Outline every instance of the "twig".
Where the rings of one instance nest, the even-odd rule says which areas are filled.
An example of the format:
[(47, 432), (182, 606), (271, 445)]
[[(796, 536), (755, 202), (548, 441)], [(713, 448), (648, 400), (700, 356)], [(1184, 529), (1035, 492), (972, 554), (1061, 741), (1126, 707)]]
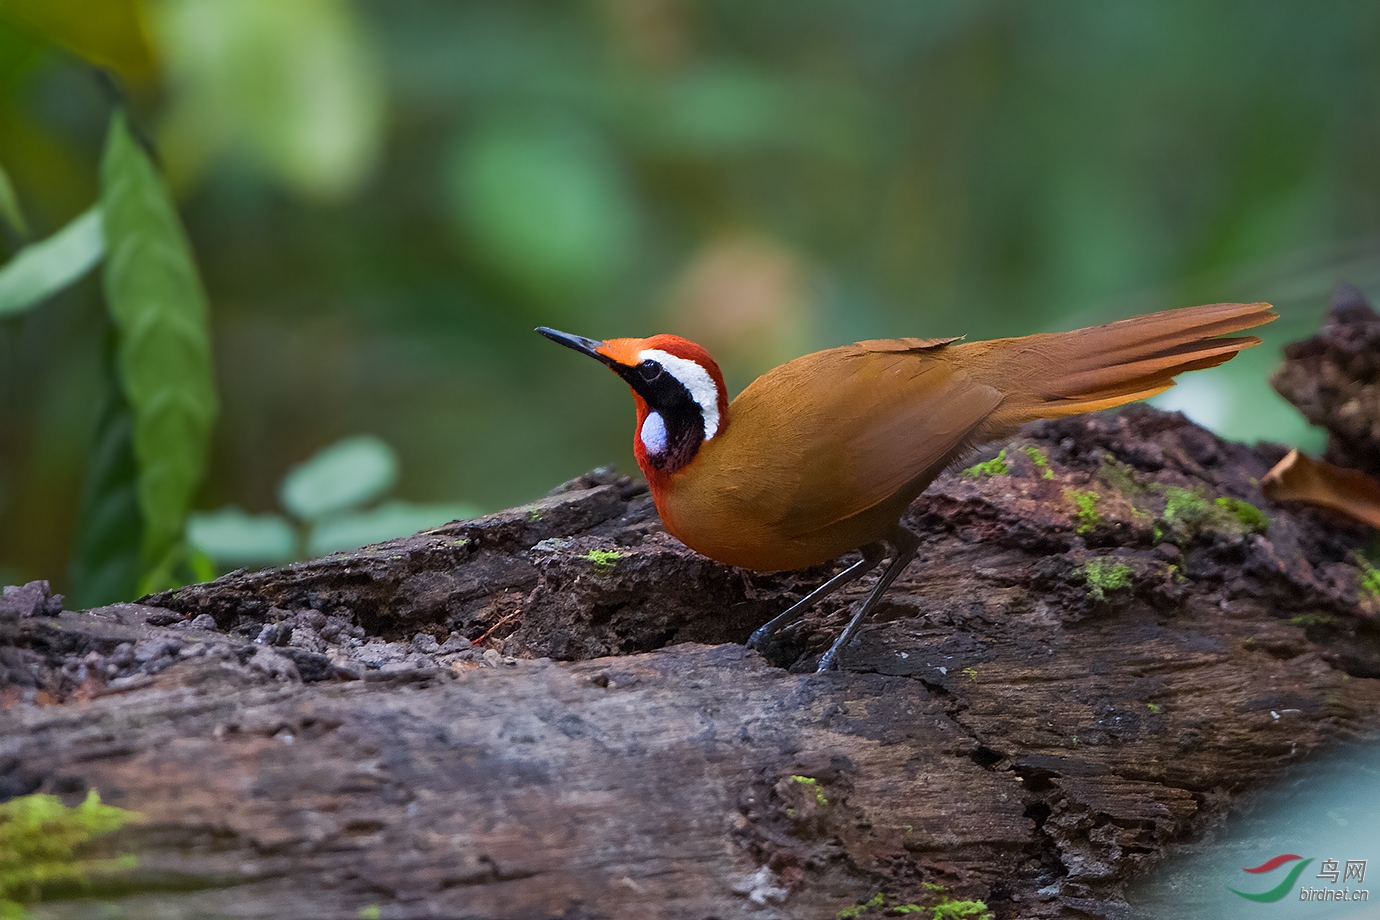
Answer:
[(474, 646), (482, 645), (497, 629), (520, 615), (521, 609), (519, 609), (502, 617), (480, 636), (471, 642)]

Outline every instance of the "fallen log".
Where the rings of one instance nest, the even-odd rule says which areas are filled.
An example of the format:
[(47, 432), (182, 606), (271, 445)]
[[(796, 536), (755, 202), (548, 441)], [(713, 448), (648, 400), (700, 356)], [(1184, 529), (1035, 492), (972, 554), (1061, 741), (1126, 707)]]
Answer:
[(1256, 484), (1285, 449), (1226, 443), (1177, 415), (1141, 408), (1036, 424), (968, 470), (947, 474), (913, 505), (906, 521), (926, 542), (835, 674), (808, 673), (865, 583), (824, 604), (762, 658), (739, 645), (751, 630), (832, 570), (764, 577), (727, 568), (695, 555), (661, 532), (643, 487), (601, 470), (527, 506), (364, 549), (262, 572), (241, 572), (127, 605), (54, 615), (40, 597), (26, 615), (0, 614), (0, 798), (49, 791), (76, 801), (89, 789), (143, 817), (116, 837), (139, 867), (33, 909), (43, 918), (89, 917), (96, 898), (138, 917), (799, 917), (899, 915), (906, 906), (982, 901), (995, 918), (1113, 917), (1124, 907), (1123, 886), (1174, 845), (1198, 838), (1236, 802), (1329, 745), (1373, 736), (1380, 725), (1380, 577), (1363, 554), (1370, 532), (1299, 507), (1269, 507)]

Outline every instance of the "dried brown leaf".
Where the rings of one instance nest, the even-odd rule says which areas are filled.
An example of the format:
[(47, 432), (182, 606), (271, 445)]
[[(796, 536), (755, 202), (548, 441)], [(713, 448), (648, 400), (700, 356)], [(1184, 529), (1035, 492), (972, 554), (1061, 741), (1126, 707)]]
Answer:
[(1297, 501), (1329, 509), (1371, 526), (1380, 528), (1380, 481), (1359, 471), (1312, 459), (1296, 450), (1292, 450), (1260, 482), (1266, 497), (1273, 501)]

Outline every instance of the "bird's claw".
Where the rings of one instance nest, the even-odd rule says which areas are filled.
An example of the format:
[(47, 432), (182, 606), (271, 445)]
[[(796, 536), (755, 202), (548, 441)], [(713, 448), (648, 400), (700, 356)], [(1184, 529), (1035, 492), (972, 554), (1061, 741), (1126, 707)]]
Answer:
[(821, 658), (816, 669), (816, 673), (826, 673), (837, 669), (837, 659), (840, 648), (836, 642)]

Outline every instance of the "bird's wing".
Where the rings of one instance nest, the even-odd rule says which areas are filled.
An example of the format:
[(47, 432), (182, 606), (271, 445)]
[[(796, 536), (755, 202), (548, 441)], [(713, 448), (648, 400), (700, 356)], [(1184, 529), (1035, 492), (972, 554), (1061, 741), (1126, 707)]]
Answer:
[(804, 535), (855, 515), (906, 492), (916, 494), (956, 458), (1003, 398), (995, 388), (975, 383), (942, 354), (949, 340), (911, 340), (868, 342), (809, 355), (774, 370), (746, 389), (730, 409), (731, 425), (751, 426), (757, 447), (740, 460), (735, 499), (756, 506), (751, 513), (770, 518), (781, 533)]

